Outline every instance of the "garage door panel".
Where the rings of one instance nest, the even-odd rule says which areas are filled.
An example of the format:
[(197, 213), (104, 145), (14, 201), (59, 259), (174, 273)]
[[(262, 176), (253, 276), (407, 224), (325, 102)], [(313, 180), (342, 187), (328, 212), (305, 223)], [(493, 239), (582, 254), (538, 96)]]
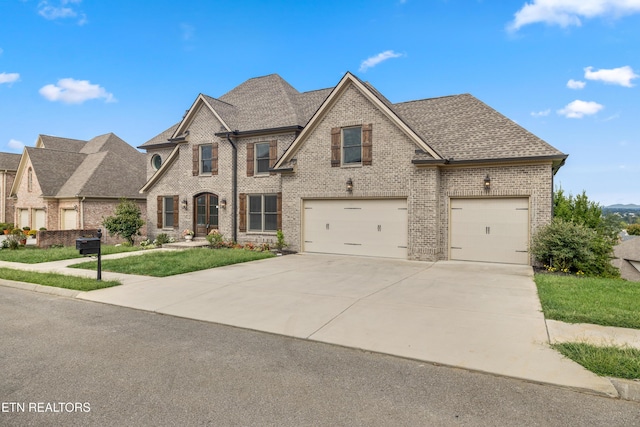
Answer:
[(407, 236), (408, 230), (406, 200), (396, 199), (368, 200), (356, 199), (348, 200), (308, 200), (304, 202), (304, 250), (308, 252), (315, 252), (401, 258), (407, 258)]
[(451, 259), (522, 264), (529, 264), (528, 242), (529, 238), (529, 221), (528, 198), (510, 198), (494, 199), (451, 199), (451, 226), (450, 243), (451, 248), (450, 253)]

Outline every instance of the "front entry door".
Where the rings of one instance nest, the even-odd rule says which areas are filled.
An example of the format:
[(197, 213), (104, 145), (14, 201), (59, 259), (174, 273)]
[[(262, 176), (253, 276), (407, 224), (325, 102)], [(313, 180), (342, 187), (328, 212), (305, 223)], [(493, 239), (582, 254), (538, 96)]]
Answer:
[(209, 193), (205, 193), (195, 197), (195, 202), (194, 204), (196, 212), (195, 216), (196, 222), (195, 227), (195, 236), (206, 236), (210, 230), (218, 228), (218, 198), (216, 195)]

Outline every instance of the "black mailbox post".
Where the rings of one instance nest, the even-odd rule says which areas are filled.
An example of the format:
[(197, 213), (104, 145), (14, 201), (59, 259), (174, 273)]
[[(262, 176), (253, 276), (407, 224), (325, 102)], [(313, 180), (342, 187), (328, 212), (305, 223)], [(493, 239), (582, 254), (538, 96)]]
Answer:
[(98, 229), (97, 234), (98, 237), (92, 238), (80, 238), (76, 239), (76, 248), (81, 255), (97, 255), (98, 260), (97, 273), (97, 280), (101, 282), (101, 240), (102, 234), (100, 229)]

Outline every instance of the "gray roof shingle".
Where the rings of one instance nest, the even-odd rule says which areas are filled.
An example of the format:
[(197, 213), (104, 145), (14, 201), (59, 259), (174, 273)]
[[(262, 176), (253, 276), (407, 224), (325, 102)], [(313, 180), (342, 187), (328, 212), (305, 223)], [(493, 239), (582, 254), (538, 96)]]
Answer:
[(17, 154), (0, 152), (0, 171), (17, 171), (21, 158), (21, 154)]
[(30, 158), (44, 197), (77, 197), (140, 198), (139, 190), (146, 182), (146, 172), (144, 167), (145, 155), (139, 152), (114, 134), (110, 133), (93, 138), (84, 144), (53, 144), (57, 149), (27, 147), (27, 152)]
[[(459, 161), (546, 157), (562, 158), (564, 154), (473, 96), (466, 94), (419, 100), (393, 104), (369, 83), (361, 81), (378, 99), (388, 107), (428, 145), (444, 158)], [(202, 95), (232, 130), (249, 131), (294, 126), (305, 126), (334, 88), (330, 88), (300, 93), (277, 74), (272, 74), (247, 80), (218, 99)], [(140, 146), (147, 148), (167, 141), (174, 126)], [(428, 159), (432, 157), (418, 153), (416, 159)]]

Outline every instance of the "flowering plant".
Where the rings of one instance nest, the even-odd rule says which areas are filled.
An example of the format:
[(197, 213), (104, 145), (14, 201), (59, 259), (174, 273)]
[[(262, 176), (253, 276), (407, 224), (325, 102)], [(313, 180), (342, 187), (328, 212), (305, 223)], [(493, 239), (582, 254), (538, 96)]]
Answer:
[(194, 234), (194, 232), (192, 230), (186, 229), (182, 232), (182, 236), (193, 236)]

